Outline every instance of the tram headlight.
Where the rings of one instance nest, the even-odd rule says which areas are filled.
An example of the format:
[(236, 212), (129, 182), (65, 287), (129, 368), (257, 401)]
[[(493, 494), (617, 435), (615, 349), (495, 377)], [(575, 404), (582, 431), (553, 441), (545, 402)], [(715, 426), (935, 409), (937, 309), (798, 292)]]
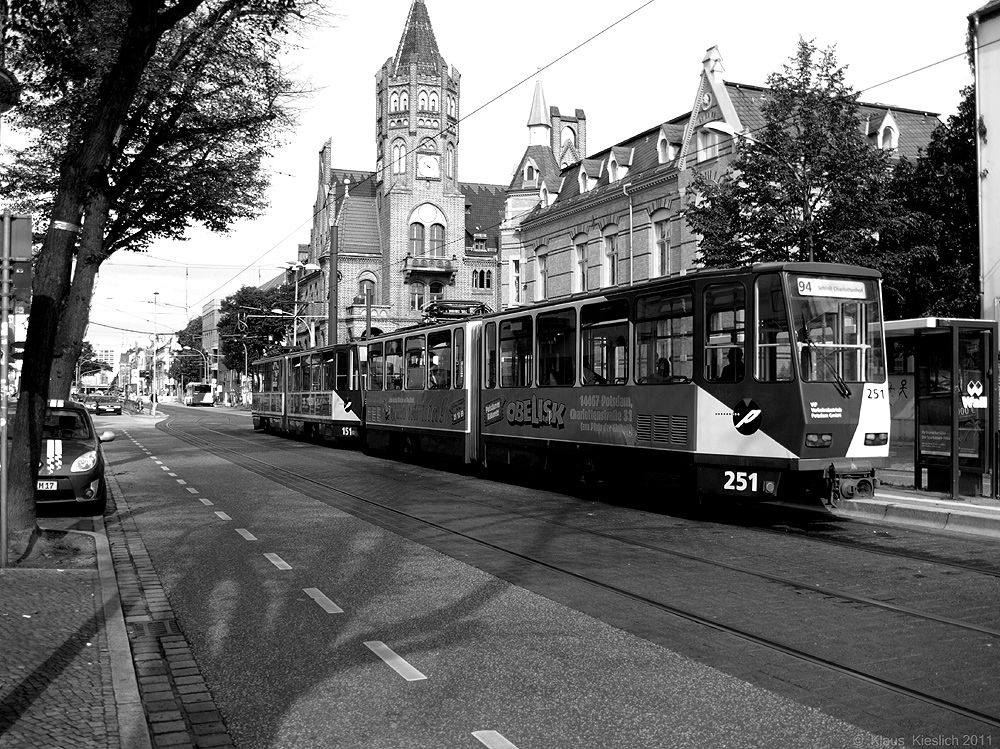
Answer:
[(888, 433), (884, 432), (879, 433), (866, 433), (864, 443), (867, 446), (877, 446), (886, 445), (888, 441)]
[(828, 433), (806, 433), (805, 444), (807, 448), (823, 448), (830, 447), (832, 443), (832, 434)]

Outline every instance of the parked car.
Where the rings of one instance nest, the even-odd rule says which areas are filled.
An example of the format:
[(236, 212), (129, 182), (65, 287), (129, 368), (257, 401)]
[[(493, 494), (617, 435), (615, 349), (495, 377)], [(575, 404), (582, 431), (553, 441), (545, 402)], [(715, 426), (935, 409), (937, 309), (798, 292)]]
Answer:
[(114, 440), (116, 435), (111, 431), (97, 432), (90, 414), (83, 405), (74, 401), (50, 401), (46, 409), (42, 429), (43, 444), (41, 460), (36, 475), (36, 500), (40, 505), (45, 505), (75, 514), (103, 514), (107, 501), (107, 487), (102, 443)]

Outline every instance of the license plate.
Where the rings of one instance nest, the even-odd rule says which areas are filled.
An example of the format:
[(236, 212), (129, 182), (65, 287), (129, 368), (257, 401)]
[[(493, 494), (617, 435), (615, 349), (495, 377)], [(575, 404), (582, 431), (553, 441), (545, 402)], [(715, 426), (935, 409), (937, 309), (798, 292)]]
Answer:
[(57, 489), (57, 481), (46, 481), (38, 480), (37, 483), (37, 490), (44, 491), (53, 491)]

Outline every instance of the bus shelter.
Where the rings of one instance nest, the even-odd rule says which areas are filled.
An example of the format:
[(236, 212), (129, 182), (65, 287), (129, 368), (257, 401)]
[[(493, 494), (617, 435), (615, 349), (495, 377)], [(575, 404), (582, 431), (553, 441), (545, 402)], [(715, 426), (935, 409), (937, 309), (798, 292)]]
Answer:
[[(997, 496), (997, 482), (993, 473), (997, 460), (997, 384), (995, 374), (998, 359), (996, 321), (940, 318), (919, 318), (885, 322), (892, 417), (891, 444), (895, 445), (893, 455), (897, 458), (912, 450), (913, 479), (914, 488), (960, 496)], [(987, 489), (985, 478), (988, 474), (992, 478)]]

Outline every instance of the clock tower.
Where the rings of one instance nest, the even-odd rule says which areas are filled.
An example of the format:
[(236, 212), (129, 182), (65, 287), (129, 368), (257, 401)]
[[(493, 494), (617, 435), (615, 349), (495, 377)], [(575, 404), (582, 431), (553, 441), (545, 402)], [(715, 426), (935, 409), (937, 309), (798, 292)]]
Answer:
[(421, 307), (429, 301), (455, 296), (447, 293), (465, 259), (465, 198), (458, 180), (458, 166), (460, 75), (440, 54), (424, 0), (413, 0), (394, 56), (386, 61), (376, 75), (376, 201), (380, 234), (383, 240), (382, 290), (391, 297), (380, 301), (391, 306), (400, 325), (415, 321), (421, 317)]

